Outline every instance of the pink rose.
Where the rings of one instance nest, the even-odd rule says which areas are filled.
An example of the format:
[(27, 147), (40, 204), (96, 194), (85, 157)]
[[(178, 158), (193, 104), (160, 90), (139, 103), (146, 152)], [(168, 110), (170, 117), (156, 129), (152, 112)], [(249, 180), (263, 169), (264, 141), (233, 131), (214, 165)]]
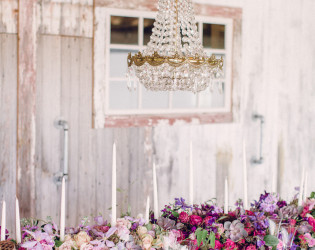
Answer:
[(223, 244), (219, 243), (221, 242), (217, 240), (215, 240), (215, 249), (222, 249), (223, 248)]
[(307, 242), (309, 247), (314, 247), (315, 245), (315, 239), (309, 234), (311, 233), (307, 233), (304, 235), (304, 239), (305, 238)]
[(227, 239), (225, 244), (224, 245), (224, 249), (229, 250), (233, 250), (238, 249), (237, 245), (235, 244), (236, 243), (231, 240), (232, 239)]
[(188, 223), (189, 221), (189, 215), (185, 212), (181, 212), (179, 215), (179, 220), (183, 223)]
[(289, 220), (290, 225), (294, 226), (296, 224), (296, 220), (292, 219)]
[(310, 212), (309, 207), (308, 205), (304, 207), (302, 212), (301, 215), (303, 217), (305, 217), (307, 213), (309, 213)]
[(256, 250), (256, 246), (251, 244), (251, 245), (246, 248), (246, 250)]
[(122, 218), (118, 218), (116, 223), (116, 227), (125, 227), (129, 229), (131, 228), (131, 222), (129, 220)]
[(204, 218), (204, 222), (206, 225), (210, 225), (212, 217), (208, 216)]
[(201, 217), (197, 215), (191, 215), (190, 218), (190, 223), (193, 225), (199, 226), (202, 222), (203, 221)]
[(314, 233), (315, 231), (315, 219), (312, 217), (308, 217), (308, 222), (313, 228)]

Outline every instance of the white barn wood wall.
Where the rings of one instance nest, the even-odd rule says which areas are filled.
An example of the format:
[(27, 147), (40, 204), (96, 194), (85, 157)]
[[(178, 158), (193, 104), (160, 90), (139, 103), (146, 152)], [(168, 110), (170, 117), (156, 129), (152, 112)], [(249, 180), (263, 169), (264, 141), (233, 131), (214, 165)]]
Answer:
[[(154, 157), (157, 163), (160, 204), (172, 202), (174, 197), (188, 197), (187, 175), (189, 144), (190, 139), (194, 146), (195, 181), (196, 187), (195, 196), (197, 203), (216, 196), (221, 203), (223, 196), (223, 179), (228, 176), (230, 183), (230, 203), (242, 196), (242, 142), (243, 136), (247, 143), (249, 173), (249, 195), (252, 200), (265, 189), (270, 190), (272, 185), (271, 173), (276, 173), (278, 181), (277, 190), (286, 198), (292, 197), (299, 182), (302, 165), (309, 171), (309, 191), (315, 189), (314, 175), (315, 127), (315, 35), (314, 20), (315, 3), (311, 0), (291, 1), (280, 0), (238, 1), (236, 6), (243, 8), (242, 20), (241, 53), (239, 60), (242, 69), (237, 74), (239, 84), (233, 86), (234, 122), (225, 124), (193, 125), (188, 124), (162, 125), (152, 128), (116, 128), (92, 129), (92, 69), (93, 1), (43, 1), (37, 3), (37, 58), (36, 103), (35, 214), (42, 218), (50, 215), (58, 222), (58, 216), (60, 187), (54, 183), (54, 175), (61, 170), (62, 153), (62, 132), (52, 125), (57, 117), (62, 117), (70, 122), (70, 156), (67, 224), (74, 225), (85, 215), (102, 213), (109, 216), (111, 179), (111, 153), (113, 141), (117, 142), (118, 186), (120, 190), (118, 197), (119, 210), (124, 211), (131, 205), (133, 215), (144, 211), (146, 195), (152, 195), (151, 166)], [(12, 208), (16, 191), (16, 164), (17, 46), (16, 41), (17, 25), (17, 0), (2, 0), (0, 4), (0, 138), (0, 197), (5, 196)], [(264, 163), (260, 165), (249, 165), (251, 157), (257, 155), (259, 139), (259, 125), (250, 118), (254, 111), (265, 116), (263, 149)], [(14, 214), (7, 214), (12, 225)], [(235, 1), (224, 1), (228, 5), (235, 5)], [(102, 64), (100, 64), (98, 73), (102, 75)], [(218, 3), (214, 0), (197, 2)]]

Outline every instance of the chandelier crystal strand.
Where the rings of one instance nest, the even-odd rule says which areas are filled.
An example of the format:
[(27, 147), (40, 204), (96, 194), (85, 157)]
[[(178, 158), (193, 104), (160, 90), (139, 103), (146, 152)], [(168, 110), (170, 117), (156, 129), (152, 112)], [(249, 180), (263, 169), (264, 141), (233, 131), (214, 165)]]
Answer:
[[(209, 58), (203, 49), (197, 28), (196, 21), (194, 15), (192, 0), (159, 0), (158, 5), (158, 13), (156, 17), (149, 42), (144, 50), (132, 56), (129, 52), (128, 59), (128, 74), (131, 79), (135, 76), (143, 86), (150, 90), (161, 91), (188, 90), (195, 93), (204, 90), (211, 85), (212, 79), (220, 77), (222, 73), (223, 63), (223, 59), (218, 59), (213, 55)], [(132, 85), (128, 82), (128, 86)]]

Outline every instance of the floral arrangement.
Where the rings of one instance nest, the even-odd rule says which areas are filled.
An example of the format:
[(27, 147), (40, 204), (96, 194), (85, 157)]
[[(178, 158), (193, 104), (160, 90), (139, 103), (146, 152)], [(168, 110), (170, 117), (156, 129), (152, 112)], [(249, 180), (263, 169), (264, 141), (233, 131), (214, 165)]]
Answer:
[(232, 250), (243, 249), (247, 250), (262, 249), (315, 249), (315, 191), (299, 208), (296, 197), (289, 203), (280, 199), (278, 194), (264, 192), (259, 200), (254, 202), (248, 210), (244, 210), (241, 199), (236, 204), (236, 209), (224, 215), (222, 208), (218, 206), (212, 201), (201, 204), (188, 205), (183, 198), (175, 198), (175, 203), (168, 205), (161, 211), (161, 215), (158, 219), (154, 219), (154, 213), (150, 213), (150, 221), (146, 222), (143, 218), (133, 218), (128, 215), (118, 219), (116, 225), (112, 226), (101, 216), (94, 217), (94, 225), (91, 225), (86, 217), (77, 228), (67, 228), (64, 242), (60, 241), (57, 225), (51, 221), (47, 222), (22, 219), (23, 229), (22, 242), (18, 249), (58, 249), (62, 250), (69, 249), (151, 249), (225, 249)]

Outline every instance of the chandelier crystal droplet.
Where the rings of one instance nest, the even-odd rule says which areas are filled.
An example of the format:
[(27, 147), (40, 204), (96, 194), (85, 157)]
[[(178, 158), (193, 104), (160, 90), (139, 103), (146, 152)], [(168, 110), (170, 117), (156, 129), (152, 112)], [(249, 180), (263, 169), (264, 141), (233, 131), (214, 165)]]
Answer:
[[(201, 43), (194, 14), (192, 0), (158, 0), (158, 13), (154, 23), (150, 40), (144, 50), (134, 55), (128, 54), (127, 62), (128, 64), (128, 88), (132, 89), (132, 79), (138, 79), (148, 90), (159, 91), (164, 91), (187, 90), (195, 93), (204, 90), (213, 83), (211, 79), (220, 78), (222, 74), (223, 62), (223, 58), (218, 59), (213, 55), (209, 57), (206, 54)], [(138, 84), (134, 81), (133, 88)]]

